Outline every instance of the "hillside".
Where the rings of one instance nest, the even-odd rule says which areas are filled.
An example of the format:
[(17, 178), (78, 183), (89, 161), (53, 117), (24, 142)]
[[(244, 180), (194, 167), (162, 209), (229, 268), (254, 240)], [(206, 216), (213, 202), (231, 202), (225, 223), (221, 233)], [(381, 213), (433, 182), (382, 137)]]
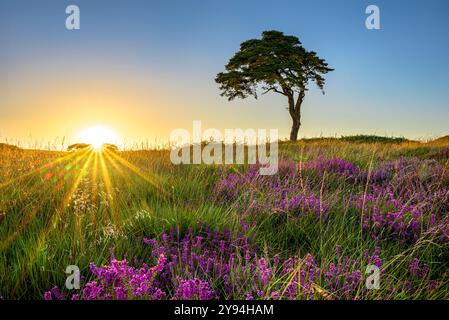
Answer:
[(1, 151), (8, 150), (19, 150), (20, 148), (16, 146), (4, 143), (0, 143), (0, 149)]

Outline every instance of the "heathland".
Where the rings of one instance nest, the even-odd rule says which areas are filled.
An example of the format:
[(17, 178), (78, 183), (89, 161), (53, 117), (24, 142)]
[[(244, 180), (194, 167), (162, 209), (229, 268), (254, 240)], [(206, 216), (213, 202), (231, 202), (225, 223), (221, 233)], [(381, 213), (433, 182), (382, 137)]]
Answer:
[[(0, 296), (6, 299), (356, 299), (449, 299), (449, 142), (446, 138), (424, 143), (400, 139), (358, 136), (341, 139), (316, 139), (280, 143), (279, 173), (272, 176), (258, 175), (258, 165), (172, 165), (168, 150), (111, 151), (97, 152), (88, 149), (72, 152), (25, 150), (3, 146), (0, 151)], [(78, 265), (81, 275), (81, 289), (66, 289), (66, 266)]]

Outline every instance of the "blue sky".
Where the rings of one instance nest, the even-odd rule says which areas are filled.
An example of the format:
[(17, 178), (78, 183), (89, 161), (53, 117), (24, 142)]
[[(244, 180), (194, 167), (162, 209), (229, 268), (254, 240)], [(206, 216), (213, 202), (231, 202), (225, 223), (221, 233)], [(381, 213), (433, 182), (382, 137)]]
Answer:
[[(220, 95), (214, 79), (244, 40), (259, 37), (262, 31), (274, 29), (297, 36), (307, 49), (315, 51), (336, 70), (327, 76), (326, 96), (312, 88), (306, 97), (300, 137), (345, 135), (361, 133), (426, 138), (449, 134), (449, 104), (449, 1), (400, 0), (258, 1), (185, 1), (22, 1), (0, 0), (0, 138), (49, 140), (53, 136), (71, 136), (83, 125), (100, 123), (116, 128), (124, 136), (133, 141), (145, 139), (166, 138), (173, 129), (181, 127), (191, 129), (192, 120), (203, 120), (203, 127), (228, 128), (279, 128), (281, 136), (288, 136), (290, 121), (283, 96), (266, 95), (257, 100), (251, 99), (229, 102)], [(81, 11), (81, 30), (65, 30), (65, 7), (70, 4), (77, 4)], [(370, 3), (379, 6), (381, 15), (381, 30), (366, 30), (365, 25), (365, 9)]]

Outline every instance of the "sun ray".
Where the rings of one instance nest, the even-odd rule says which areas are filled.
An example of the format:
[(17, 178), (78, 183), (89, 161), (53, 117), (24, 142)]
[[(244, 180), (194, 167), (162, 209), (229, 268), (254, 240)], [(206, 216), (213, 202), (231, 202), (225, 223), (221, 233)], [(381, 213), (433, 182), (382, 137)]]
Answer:
[[(37, 174), (33, 175), (29, 180), (30, 184), (27, 184), (27, 187), (24, 189), (28, 195), (27, 197), (31, 197), (31, 196), (35, 197), (35, 192), (41, 188), (43, 183), (51, 182), (51, 178), (57, 178), (61, 176), (64, 172), (70, 168), (74, 168), (87, 156), (88, 152), (77, 153), (77, 156), (72, 160), (74, 161), (67, 164), (63, 162), (67, 162), (74, 157), (67, 158), (60, 162), (45, 166), (42, 170), (47, 169), (49, 170), (47, 173), (49, 175), (47, 179), (46, 175), (42, 176), (45, 171), (41, 172), (41, 179), (34, 179), (39, 175)], [(58, 164), (65, 164), (65, 168), (59, 168), (59, 171), (54, 171), (56, 169)], [(51, 173), (50, 169), (53, 170)], [(66, 167), (69, 166), (69, 168)]]
[[(36, 258), (38, 252), (40, 252), (48, 235), (52, 229), (56, 227), (58, 220), (61, 216), (64, 209), (68, 204), (72, 196), (78, 187), (85, 173), (88, 168), (92, 158), (93, 152), (90, 152), (89, 156), (82, 168), (79, 175), (75, 180), (73, 184), (69, 190), (65, 194), (62, 201), (56, 209), (49, 222), (48, 227), (41, 231), (37, 238), (35, 249), (32, 251), (30, 256), (28, 260), (28, 265), (32, 266)], [(24, 268), (21, 273), (20, 281), (17, 282), (17, 286), (21, 284), (23, 279), (26, 275), (27, 270), (28, 269)]]
[(78, 156), (83, 156), (85, 155), (90, 151), (86, 150), (85, 151), (81, 151), (68, 154), (62, 157), (56, 159), (38, 168), (19, 176), (7, 181), (0, 184), (0, 189), (1, 189), (12, 184), (21, 180), (35, 175), (41, 173), (41, 171), (48, 168), (48, 167), (56, 165), (64, 161), (66, 161)]
[[(5, 239), (3, 239), (0, 243), (0, 249), (3, 250), (7, 248), (27, 227), (33, 220), (43, 205), (43, 202), (39, 205), (34, 207), (32, 211), (24, 217), (20, 224), (17, 226), (15, 231)], [(49, 195), (53, 195), (58, 191), (54, 188), (50, 191)], [(76, 164), (77, 163), (81, 162), (84, 158), (85, 157), (81, 157), (76, 160)], [(87, 154), (82, 154), (85, 155)]]
[(103, 154), (104, 153), (100, 153), (99, 156), (101, 171), (101, 172), (106, 189), (106, 193), (109, 198), (110, 199), (108, 199), (112, 215), (112, 217), (115, 223), (121, 224), (121, 218), (118, 214), (118, 212), (116, 206), (116, 196), (110, 177), (109, 172), (107, 168)]
[(104, 152), (112, 157), (125, 167), (129, 169), (141, 178), (150, 184), (160, 192), (164, 196), (168, 194), (166, 190), (164, 190), (161, 186), (161, 178), (154, 174), (148, 173), (148, 174), (144, 172), (139, 168), (134, 165), (118, 155), (116, 153), (105, 150)]
[[(92, 199), (93, 203), (97, 203), (98, 195), (98, 185), (97, 181), (98, 177), (98, 165), (99, 154), (95, 153), (94, 157), (94, 161), (92, 169), (92, 185), (91, 189)], [(92, 211), (91, 216), (91, 222), (95, 227), (96, 223), (96, 213)]]
[(121, 165), (117, 163), (117, 161), (112, 158), (107, 152), (104, 152), (103, 154), (105, 158), (114, 168), (119, 175), (123, 178), (128, 179), (128, 176), (127, 176), (122, 168), (126, 168), (128, 167), (120, 166)]

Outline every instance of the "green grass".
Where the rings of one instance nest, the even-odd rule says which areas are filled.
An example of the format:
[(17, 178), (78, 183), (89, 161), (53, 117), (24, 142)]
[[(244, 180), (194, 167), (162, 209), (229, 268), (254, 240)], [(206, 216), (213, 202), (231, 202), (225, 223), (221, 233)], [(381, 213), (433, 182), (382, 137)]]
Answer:
[[(236, 231), (240, 225), (241, 213), (232, 206), (222, 205), (214, 201), (212, 190), (221, 173), (220, 166), (195, 165), (175, 166), (170, 163), (168, 151), (128, 151), (119, 153), (122, 163), (112, 156), (105, 156), (103, 168), (100, 154), (94, 154), (89, 162), (88, 156), (67, 153), (31, 151), (9, 149), (0, 151), (0, 191), (0, 295), (9, 299), (41, 299), (44, 292), (56, 284), (63, 285), (66, 277), (64, 271), (67, 265), (79, 265), (82, 274), (88, 274), (89, 263), (106, 264), (112, 252), (115, 256), (146, 257), (145, 248), (141, 245), (143, 237), (155, 237), (173, 227), (179, 227), (182, 233), (190, 227), (196, 230), (199, 220), (218, 229), (228, 228)], [(260, 215), (255, 218), (257, 223), (253, 231), (256, 243), (261, 247), (268, 246), (271, 254), (279, 253), (283, 256), (312, 254), (320, 261), (330, 261), (335, 258), (335, 245), (340, 243), (349, 257), (359, 259), (365, 249), (374, 249), (375, 243), (360, 231), (355, 215), (341, 202), (330, 211), (330, 223), (318, 223), (306, 220), (282, 222), (276, 215)], [(382, 138), (371, 136), (356, 136), (333, 140), (318, 140), (281, 143), (280, 156), (302, 162), (322, 156), (329, 158), (342, 157), (367, 169), (379, 159), (393, 159), (403, 156), (424, 158), (442, 146), (423, 145), (400, 138)], [(446, 247), (427, 242), (405, 249), (396, 242), (383, 243), (382, 253), (390, 272), (388, 282), (394, 282), (401, 278), (401, 272), (413, 256), (418, 255), (430, 264), (434, 273), (441, 277), (449, 261)], [(329, 179), (325, 181), (316, 181), (318, 190), (324, 182), (328, 195), (338, 198), (353, 191), (354, 187)], [(449, 298), (447, 274), (443, 287), (427, 298)], [(382, 297), (385, 293), (380, 289), (372, 298)], [(45, 167), (50, 161), (58, 161), (52, 167)]]

